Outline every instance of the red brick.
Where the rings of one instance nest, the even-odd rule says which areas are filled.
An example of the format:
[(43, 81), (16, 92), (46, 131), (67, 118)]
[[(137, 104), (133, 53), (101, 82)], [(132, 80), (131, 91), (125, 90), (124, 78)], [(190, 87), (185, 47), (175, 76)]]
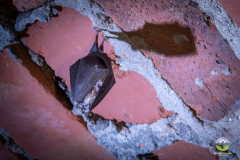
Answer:
[(130, 123), (152, 123), (163, 117), (167, 117), (173, 113), (169, 112), (164, 109), (159, 102), (159, 101), (153, 88), (147, 80), (142, 76), (135, 72), (128, 72), (127, 75), (122, 78), (116, 77), (116, 83), (113, 87), (108, 96), (106, 96), (103, 100), (97, 107), (92, 110), (94, 114), (95, 113), (99, 114), (108, 119), (115, 119), (119, 121), (122, 121)]
[[(70, 90), (70, 82), (69, 67), (78, 60), (78, 59), (87, 55), (91, 48), (95, 39), (95, 32), (92, 28), (92, 23), (88, 18), (83, 16), (74, 10), (69, 8), (63, 7), (58, 17), (53, 17), (51, 21), (47, 23), (42, 23), (38, 22), (28, 28), (27, 32), (21, 36), (29, 35), (27, 37), (23, 37), (23, 39), (30, 48), (35, 52), (45, 57), (47, 64), (54, 70), (56, 75), (63, 78)], [(166, 117), (173, 113), (164, 110), (156, 96), (156, 93), (148, 81), (142, 76), (136, 73), (120, 71), (118, 66), (113, 63), (114, 72), (117, 83), (105, 98), (93, 111), (95, 113), (103, 116), (108, 119), (115, 119), (119, 121), (142, 123), (148, 123), (153, 122), (163, 117)], [(104, 43), (104, 51), (110, 55), (114, 62), (116, 59), (114, 52), (110, 52), (113, 48), (110, 43)]]
[[(136, 50), (140, 50), (148, 57), (152, 59), (156, 67), (171, 86), (184, 101), (197, 112), (197, 116), (203, 118), (211, 120), (218, 120), (226, 115), (230, 111), (235, 109), (231, 107), (240, 97), (240, 88), (239, 84), (240, 78), (240, 62), (235, 55), (227, 43), (223, 39), (219, 32), (214, 28), (205, 14), (201, 12), (197, 5), (189, 5), (188, 1), (181, 1), (177, 0), (171, 1), (139, 1), (136, 4), (135, 1), (117, 0), (108, 0), (104, 1), (96, 0), (95, 2), (99, 3), (109, 15), (125, 32), (130, 37), (136, 37), (143, 38), (148, 47), (144, 49), (141, 45), (137, 48), (131, 47)], [(220, 75), (212, 76), (210, 72), (215, 71), (222, 72), (228, 67), (232, 73), (230, 77), (220, 72)], [(204, 82), (203, 87), (198, 87), (194, 81), (198, 78)], [(175, 43), (178, 39), (181, 43)]]
[(95, 146), (96, 140), (86, 128), (86, 127), (77, 120), (77, 117), (74, 117), (70, 111), (64, 108), (62, 104), (51, 94), (46, 91), (43, 86), (39, 84), (38, 80), (32, 77), (29, 71), (18, 62), (9, 57), (5, 49), (0, 55), (0, 111), (0, 126), (10, 133), (13, 139), (17, 141), (22, 148), (33, 157), (39, 159), (86, 159), (114, 159), (111, 155), (106, 153), (106, 151), (102, 146), (96, 145)]
[[(53, 17), (50, 22), (46, 23), (37, 22), (26, 30), (25, 29), (26, 33), (22, 33), (23, 39), (28, 46), (36, 53), (41, 55), (45, 57), (47, 64), (55, 71), (55, 75), (61, 77), (66, 82), (67, 86), (70, 86), (70, 78), (69, 67), (79, 59), (87, 55), (91, 48), (95, 39), (95, 32), (92, 28), (92, 24), (90, 20), (73, 9), (63, 7), (58, 17)], [(111, 51), (111, 46), (109, 47), (105, 46), (105, 51)]]
[(164, 160), (175, 160), (173, 159), (182, 160), (201, 160), (205, 159), (210, 160), (217, 160), (220, 158), (212, 154), (206, 149), (201, 146), (195, 144), (184, 142), (186, 141), (181, 140), (176, 142), (172, 145), (165, 147), (162, 148), (156, 151), (152, 151), (152, 153), (156, 155), (159, 154), (158, 157), (159, 159)]
[(38, 6), (42, 4), (48, 0), (13, 0), (12, 2), (20, 12), (26, 10), (30, 8), (33, 8)]
[(239, 18), (240, 12), (240, 1), (238, 0), (217, 0), (222, 6), (228, 15), (238, 26), (239, 28), (240, 26), (240, 16)]

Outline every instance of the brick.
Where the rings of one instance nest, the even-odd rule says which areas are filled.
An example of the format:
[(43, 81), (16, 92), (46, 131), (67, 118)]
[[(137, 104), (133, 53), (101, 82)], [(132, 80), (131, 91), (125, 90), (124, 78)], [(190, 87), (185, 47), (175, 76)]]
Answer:
[[(211, 23), (210, 18), (198, 8), (198, 4), (193, 2), (176, 0), (172, 1), (137, 1), (139, 2), (122, 0), (118, 1), (111, 1), (109, 0), (103, 1), (95, 0), (108, 14), (124, 31), (131, 39), (135, 38), (137, 43), (139, 37), (148, 45), (144, 47), (139, 42), (139, 46), (132, 46), (132, 49), (142, 51), (144, 55), (152, 59), (156, 67), (160, 72), (164, 78), (183, 100), (188, 105), (195, 110), (198, 117), (210, 120), (219, 120), (230, 112), (234, 111), (234, 103), (240, 99), (240, 88), (239, 84), (240, 72), (240, 62), (237, 58), (234, 53), (216, 29)], [(210, 74), (215, 72), (220, 74), (218, 75)]]
[(20, 158), (16, 157), (18, 156), (13, 153), (8, 149), (3, 145), (5, 144), (0, 144), (0, 154), (1, 158), (0, 159), (3, 160), (20, 160)]
[(142, 76), (135, 72), (128, 72), (122, 78), (116, 77), (116, 83), (112, 89), (102, 102), (95, 108), (91, 112), (102, 115), (105, 119), (115, 119), (119, 121), (122, 121), (130, 123), (152, 123), (158, 120), (158, 119), (170, 116), (174, 112), (170, 112), (164, 109), (159, 102), (156, 96), (156, 94), (153, 88), (147, 80)]
[(233, 21), (234, 22), (238, 25), (239, 28), (240, 26), (240, 16), (239, 18), (240, 12), (240, 1), (238, 0), (217, 0), (222, 6), (228, 15)]
[[(38, 22), (28, 28), (26, 32), (22, 34), (23, 39), (28, 46), (35, 52), (45, 57), (47, 64), (54, 70), (56, 75), (62, 78), (66, 83), (70, 91), (70, 80), (69, 67), (79, 59), (87, 55), (91, 48), (95, 39), (95, 32), (92, 28), (92, 24), (90, 20), (74, 10), (66, 7), (62, 7), (62, 11), (60, 12), (58, 17), (53, 17), (51, 21), (47, 23), (42, 23)], [(164, 109), (157, 98), (156, 93), (148, 81), (142, 76), (134, 72), (128, 72), (120, 71), (118, 66), (112, 62), (114, 69), (114, 74), (117, 82), (113, 88), (105, 98), (92, 112), (102, 116), (108, 119), (114, 119), (121, 121), (139, 123), (150, 123), (155, 121), (162, 117), (166, 117), (172, 114)], [(110, 43), (104, 43), (104, 51), (111, 57), (113, 62), (115, 63), (116, 59), (113, 48)], [(102, 40), (99, 37), (99, 42)]]
[(0, 91), (1, 89), (0, 98), (0, 126), (10, 133), (13, 139), (17, 141), (20, 146), (31, 156), (38, 159), (96, 159), (114, 159), (111, 155), (106, 153), (106, 151), (102, 146), (96, 145), (95, 146), (96, 140), (87, 129), (86, 126), (78, 121), (77, 117), (73, 116), (71, 112), (63, 106), (63, 104), (54, 96), (50, 93), (46, 92), (46, 89), (39, 83), (38, 79), (33, 78), (30, 72), (21, 64), (17, 61), (12, 59), (4, 50), (0, 55)]
[(30, 8), (34, 8), (42, 4), (48, 0), (14, 0), (11, 2), (15, 5), (18, 10), (19, 11), (21, 12)]
[[(152, 151), (153, 154), (158, 155), (158, 156), (159, 159), (164, 160), (179, 159), (177, 160), (193, 160), (191, 159), (200, 160), (204, 159), (213, 160), (217, 160), (220, 158), (217, 156), (215, 156), (212, 154), (206, 149), (201, 146), (195, 144), (184, 142), (186, 141), (181, 140), (176, 142), (172, 145), (165, 147), (162, 148), (156, 151)], [(159, 155), (157, 154), (161, 154)]]

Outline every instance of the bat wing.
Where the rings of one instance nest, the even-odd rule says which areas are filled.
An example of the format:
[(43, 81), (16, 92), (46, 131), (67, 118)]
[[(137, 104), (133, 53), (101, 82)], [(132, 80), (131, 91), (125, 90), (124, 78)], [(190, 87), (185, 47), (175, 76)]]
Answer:
[(104, 61), (105, 66), (106, 66), (108, 71), (105, 78), (102, 86), (91, 107), (91, 110), (97, 106), (107, 94), (111, 89), (116, 82), (114, 76), (112, 69), (111, 61), (109, 57), (108, 57), (106, 53), (97, 53), (96, 55)]
[(108, 93), (116, 82), (114, 78), (115, 77), (111, 77), (110, 82), (108, 83), (106, 83), (106, 86), (104, 83), (96, 98), (91, 107), (91, 110), (95, 108), (102, 100)]
[(70, 80), (72, 93), (72, 97), (75, 102), (81, 102), (86, 95), (93, 87), (96, 83), (101, 77), (103, 75), (109, 70), (107, 69), (101, 68), (97, 65), (90, 63), (83, 58), (84, 59), (80, 59), (76, 62), (70, 67)]

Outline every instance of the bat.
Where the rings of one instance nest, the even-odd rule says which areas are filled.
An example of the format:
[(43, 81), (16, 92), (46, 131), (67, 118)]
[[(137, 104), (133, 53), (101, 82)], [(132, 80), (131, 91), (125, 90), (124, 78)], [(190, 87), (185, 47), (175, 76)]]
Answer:
[(104, 47), (103, 46), (104, 41), (106, 41), (105, 36), (99, 48), (98, 45), (98, 36), (100, 29), (92, 28), (96, 30), (96, 38), (92, 47), (89, 53), (86, 57), (81, 58), (73, 64), (70, 68), (70, 77), (71, 93), (71, 97), (73, 101), (74, 105), (80, 106), (85, 113), (88, 113), (99, 104), (102, 100), (107, 94), (116, 82), (114, 76), (112, 69), (111, 61), (107, 54), (103, 52)]

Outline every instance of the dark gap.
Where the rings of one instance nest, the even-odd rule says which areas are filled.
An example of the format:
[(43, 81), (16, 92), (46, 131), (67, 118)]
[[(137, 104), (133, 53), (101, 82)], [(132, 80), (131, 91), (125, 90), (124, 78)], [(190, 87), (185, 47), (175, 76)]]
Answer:
[(12, 0), (0, 0), (0, 5), (1, 5), (8, 9), (8, 10), (12, 10), (18, 12), (18, 10), (14, 4), (13, 4)]
[(111, 120), (113, 124), (117, 127), (118, 133), (121, 132), (122, 128), (124, 127), (128, 129), (127, 125), (126, 127), (126, 122), (120, 121), (119, 123), (116, 119), (112, 119), (114, 120)]
[(0, 135), (0, 144), (5, 144), (6, 140)]
[[(53, 9), (59, 10), (57, 11), (60, 12), (62, 11), (62, 7), (60, 6), (54, 6), (54, 8), (52, 6), (52, 11), (53, 13)], [(58, 17), (59, 16), (58, 13), (57, 14), (53, 15), (55, 14), (52, 14), (52, 17)]]
[[(4, 147), (10, 151), (11, 151), (11, 153), (15, 155), (19, 160), (27, 160), (29, 159), (24, 156), (25, 155), (19, 154), (12, 152), (13, 151), (5, 146), (6, 142), (6, 140), (2, 137), (4, 136), (0, 135), (0, 144), (4, 146)], [(8, 137), (8, 142), (11, 143), (15, 143), (15, 142), (12, 138)]]
[[(62, 90), (59, 86), (59, 82), (62, 82), (62, 78), (56, 77), (54, 71), (49, 67), (45, 61), (44, 57), (37, 55), (39, 56), (44, 60), (43, 65), (44, 66), (39, 66), (32, 60), (30, 55), (28, 53), (30, 49), (26, 46), (25, 47), (22, 43), (18, 43), (10, 46), (9, 47), (12, 53), (14, 54), (22, 60), (22, 65), (27, 68), (31, 75), (38, 80), (39, 83), (45, 88), (46, 92), (47, 92), (54, 96), (67, 110), (71, 110), (72, 108), (72, 104), (70, 100), (67, 96), (64, 90)], [(80, 122), (87, 128), (87, 127), (86, 123), (82, 123), (83, 122), (84, 122), (83, 118), (77, 117), (78, 121)]]
[(154, 153), (149, 153), (145, 154), (139, 154), (137, 157), (141, 160), (158, 160), (158, 156), (153, 154)]

